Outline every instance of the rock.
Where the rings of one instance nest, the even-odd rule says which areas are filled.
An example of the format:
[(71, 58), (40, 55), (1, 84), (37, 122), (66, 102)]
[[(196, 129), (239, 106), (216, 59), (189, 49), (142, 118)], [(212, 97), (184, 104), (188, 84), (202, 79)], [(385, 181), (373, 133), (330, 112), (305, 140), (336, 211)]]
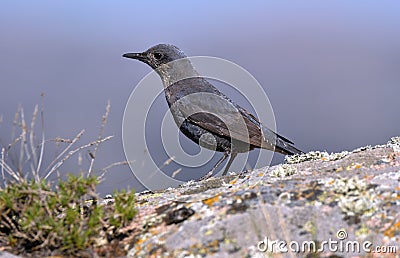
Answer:
[[(386, 250), (385, 257), (393, 257), (400, 254), (400, 138), (394, 137), (385, 145), (361, 148), (351, 152), (332, 153), (314, 152), (287, 158), (287, 164), (283, 164), (219, 178), (211, 178), (205, 181), (188, 183), (177, 188), (157, 192), (138, 195), (140, 206), (147, 210), (152, 207), (155, 213), (147, 218), (157, 222), (138, 235), (128, 257), (144, 257), (151, 255), (181, 257), (262, 257), (269, 254), (283, 252), (283, 256), (312, 257), (317, 252), (318, 257), (339, 257), (366, 256), (378, 246)], [(171, 221), (171, 208), (164, 207), (179, 207), (178, 211), (184, 211), (184, 218)], [(149, 225), (144, 217), (142, 225)]]
[(22, 256), (17, 256), (5, 251), (0, 251), (0, 258), (22, 258)]

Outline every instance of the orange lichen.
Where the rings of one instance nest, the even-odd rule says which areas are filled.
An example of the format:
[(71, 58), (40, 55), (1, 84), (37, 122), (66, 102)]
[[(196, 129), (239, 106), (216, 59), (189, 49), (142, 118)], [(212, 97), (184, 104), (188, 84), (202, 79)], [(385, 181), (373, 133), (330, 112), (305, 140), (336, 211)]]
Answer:
[(384, 231), (384, 235), (391, 238), (392, 236), (393, 238), (396, 233), (400, 233), (400, 221), (392, 225)]
[(238, 178), (237, 178), (233, 179), (233, 180), (228, 183), (230, 184), (235, 184), (238, 180)]
[(210, 198), (203, 200), (203, 203), (209, 206), (210, 207), (216, 202), (219, 200), (220, 194), (217, 194), (217, 195), (211, 198)]

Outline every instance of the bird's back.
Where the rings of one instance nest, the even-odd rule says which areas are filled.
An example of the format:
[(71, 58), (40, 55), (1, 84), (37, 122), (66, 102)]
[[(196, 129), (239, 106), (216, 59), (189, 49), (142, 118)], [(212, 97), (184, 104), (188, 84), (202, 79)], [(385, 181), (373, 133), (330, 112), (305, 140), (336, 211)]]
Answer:
[(198, 77), (196, 78), (189, 78), (181, 80), (165, 88), (166, 99), (171, 109), (177, 109), (174, 113), (178, 112), (191, 123), (196, 125), (215, 135), (226, 138), (231, 138), (248, 146), (239, 152), (244, 152), (254, 148), (263, 148), (271, 150), (275, 150), (277, 145), (277, 151), (287, 154), (297, 153), (297, 150), (285, 151), (292, 143), (288, 140), (278, 135), (268, 128), (262, 125), (256, 117), (235, 103), (217, 89), (209, 82), (203, 78)]

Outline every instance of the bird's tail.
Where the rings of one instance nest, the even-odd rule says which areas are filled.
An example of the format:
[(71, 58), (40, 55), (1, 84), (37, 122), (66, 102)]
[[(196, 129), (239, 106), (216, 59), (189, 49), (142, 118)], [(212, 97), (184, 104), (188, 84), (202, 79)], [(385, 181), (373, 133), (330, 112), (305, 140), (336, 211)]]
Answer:
[(305, 153), (292, 145), (293, 143), (289, 141), (285, 141), (286, 139), (282, 137), (283, 138), (277, 138), (276, 140), (275, 151), (283, 154), (288, 155), (300, 154)]

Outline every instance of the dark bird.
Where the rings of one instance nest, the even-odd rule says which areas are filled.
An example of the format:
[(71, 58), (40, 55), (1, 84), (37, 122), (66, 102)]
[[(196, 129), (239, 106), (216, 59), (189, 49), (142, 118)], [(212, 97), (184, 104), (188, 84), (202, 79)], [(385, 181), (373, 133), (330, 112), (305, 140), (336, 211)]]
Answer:
[(224, 153), (223, 157), (218, 161), (212, 169), (204, 178), (209, 178), (230, 154), (230, 158), (223, 173), (225, 175), (237, 154), (247, 152), (256, 148), (266, 149), (287, 155), (302, 153), (299, 149), (293, 146), (293, 142), (277, 134), (265, 126), (252, 114), (232, 101), (209, 82), (198, 74), (185, 54), (177, 47), (167, 44), (159, 44), (142, 53), (125, 53), (123, 57), (139, 60), (147, 64), (159, 74), (164, 86), (165, 96), (174, 119), (183, 134), (196, 143), (203, 147)]

